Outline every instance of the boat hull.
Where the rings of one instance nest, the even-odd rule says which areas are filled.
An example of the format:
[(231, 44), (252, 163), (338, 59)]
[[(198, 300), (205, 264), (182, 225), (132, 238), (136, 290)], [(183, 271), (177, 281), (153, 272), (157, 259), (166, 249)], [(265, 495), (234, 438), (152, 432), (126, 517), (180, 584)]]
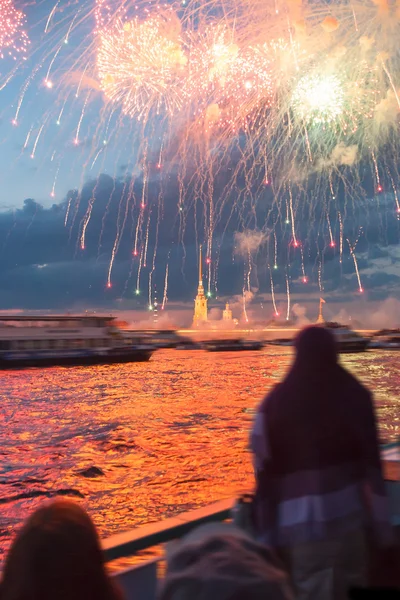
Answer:
[(400, 345), (381, 345), (376, 347), (374, 348), (376, 349), (383, 350), (396, 351), (400, 351)]
[(206, 346), (206, 350), (210, 352), (226, 352), (247, 351), (258, 351), (263, 348), (263, 344), (257, 344), (245, 346), (235, 345), (230, 345), (226, 345), (218, 346)]
[(146, 362), (150, 359), (153, 352), (152, 350), (146, 350), (135, 349), (123, 352), (108, 352), (104, 354), (59, 355), (37, 356), (24, 355), (5, 358), (0, 356), (0, 370), (22, 369), (39, 367), (42, 368), (60, 366), (65, 367), (88, 366), (129, 363), (134, 362)]
[(391, 350), (396, 351), (400, 350), (400, 342), (398, 343), (392, 343), (378, 342), (374, 341), (370, 344), (370, 348), (376, 350)]
[[(349, 341), (343, 342), (337, 341), (337, 350), (339, 354), (347, 354), (363, 352), (367, 350), (369, 344), (368, 340), (360, 339), (362, 340)], [(268, 345), (277, 346), (281, 346), (285, 347), (294, 346), (294, 342), (291, 340), (272, 340), (267, 342)]]
[(361, 339), (353, 342), (337, 342), (337, 346), (339, 354), (357, 353), (366, 351), (368, 347), (369, 341)]

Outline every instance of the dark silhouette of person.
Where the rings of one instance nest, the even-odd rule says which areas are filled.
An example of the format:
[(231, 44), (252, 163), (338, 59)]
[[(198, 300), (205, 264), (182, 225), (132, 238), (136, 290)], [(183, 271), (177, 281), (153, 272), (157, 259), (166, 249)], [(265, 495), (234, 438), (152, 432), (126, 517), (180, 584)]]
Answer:
[(209, 523), (199, 527), (177, 542), (169, 557), (167, 552), (167, 564), (166, 575), (159, 590), (158, 600), (294, 600), (288, 577), (280, 563), (268, 549), (256, 542), (242, 530), (228, 523)]
[(0, 600), (122, 600), (122, 595), (106, 572), (100, 542), (94, 525), (87, 513), (77, 504), (63, 500), (57, 500), (40, 508), (31, 515), (15, 538), (7, 556), (0, 589)]
[(321, 327), (309, 327), (301, 332), (296, 339), (296, 357), (293, 365), (284, 380), (269, 393), (258, 408), (251, 439), (256, 478), (255, 515), (257, 534), (260, 540), (279, 549), (287, 562), (297, 600), (341, 600), (347, 598), (349, 588), (366, 585), (367, 575), (367, 531), (383, 546), (393, 541), (382, 474), (376, 423), (371, 393), (338, 363), (335, 339), (330, 331)]

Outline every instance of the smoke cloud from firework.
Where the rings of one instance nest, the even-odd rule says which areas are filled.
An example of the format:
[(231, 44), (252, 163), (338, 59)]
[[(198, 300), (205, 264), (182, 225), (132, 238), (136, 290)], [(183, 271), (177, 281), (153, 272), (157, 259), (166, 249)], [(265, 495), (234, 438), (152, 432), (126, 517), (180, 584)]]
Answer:
[(247, 230), (240, 232), (235, 232), (234, 238), (235, 244), (235, 253), (241, 256), (246, 257), (252, 254), (256, 253), (265, 242), (268, 238), (268, 234), (264, 232), (255, 230)]

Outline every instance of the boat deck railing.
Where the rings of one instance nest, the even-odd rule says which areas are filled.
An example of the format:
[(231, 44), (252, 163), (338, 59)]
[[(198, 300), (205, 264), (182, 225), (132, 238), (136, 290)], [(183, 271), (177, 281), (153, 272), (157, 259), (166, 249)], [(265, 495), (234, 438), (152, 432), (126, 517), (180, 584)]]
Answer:
[(229, 519), (231, 511), (235, 501), (235, 498), (220, 501), (200, 509), (182, 513), (174, 517), (122, 533), (116, 534), (102, 541), (103, 550), (108, 561), (133, 555), (141, 551), (181, 538), (195, 528), (206, 523), (224, 521)]
[[(144, 550), (149, 550), (158, 546), (174, 542), (199, 526), (208, 523), (225, 521), (230, 519), (231, 511), (236, 499), (230, 498), (193, 511), (185, 512), (168, 519), (131, 530), (127, 532), (114, 535), (102, 541), (102, 545), (107, 561), (124, 558), (131, 557)], [(162, 564), (162, 557), (145, 561), (114, 573), (117, 580), (124, 593), (125, 600), (155, 600), (157, 596), (157, 590), (160, 580), (160, 568)]]
[[(114, 535), (102, 541), (102, 545), (107, 561), (129, 557), (133, 556), (142, 551), (173, 542), (184, 536), (192, 530), (206, 523), (226, 521), (231, 518), (231, 512), (237, 497), (226, 499), (196, 510), (182, 513), (176, 516), (123, 533)], [(155, 600), (159, 580), (161, 559), (156, 558), (121, 571), (116, 574), (117, 579), (124, 591), (126, 600)], [(400, 470), (399, 447), (396, 443), (385, 446), (383, 463), (393, 524), (396, 528), (400, 528)]]

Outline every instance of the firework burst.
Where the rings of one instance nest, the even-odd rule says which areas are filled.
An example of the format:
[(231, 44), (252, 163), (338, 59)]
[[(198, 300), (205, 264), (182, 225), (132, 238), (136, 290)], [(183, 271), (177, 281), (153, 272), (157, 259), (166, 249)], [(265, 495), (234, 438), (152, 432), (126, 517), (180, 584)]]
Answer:
[(142, 21), (138, 18), (126, 20), (120, 16), (98, 33), (99, 43), (97, 66), (100, 85), (108, 101), (121, 106), (123, 113), (139, 119), (148, 118), (150, 113), (160, 114), (164, 110), (170, 115), (180, 110), (182, 103), (182, 89), (184, 81), (186, 58), (181, 48), (178, 31), (174, 33), (172, 14), (164, 13)]
[(26, 18), (23, 12), (15, 7), (13, 0), (0, 0), (0, 58), (10, 57), (15, 59), (20, 55), (24, 55), (29, 44), (29, 40), (24, 28)]
[(292, 98), (292, 104), (295, 115), (306, 125), (329, 125), (339, 120), (343, 112), (345, 95), (342, 83), (338, 77), (334, 75), (307, 75), (301, 78), (294, 90)]
[[(58, 1), (49, 12), (43, 36), (43, 49), (38, 48), (10, 119), (15, 126), (26, 127), (24, 149), (36, 158), (47, 146), (54, 157), (49, 125), (57, 123), (57, 135), (65, 134), (70, 144), (83, 154), (84, 176), (97, 177), (105, 166), (124, 164), (126, 181), (141, 180), (140, 193), (128, 182), (118, 212), (117, 233), (106, 281), (111, 289), (112, 269), (127, 222), (132, 222), (132, 253), (137, 291), (148, 264), (152, 264), (150, 289), (156, 267), (157, 235), (153, 259), (149, 257), (154, 218), (160, 230), (167, 187), (177, 181), (176, 206), (181, 241), (191, 213), (202, 216), (201, 233), (196, 232), (207, 250), (208, 294), (217, 289), (219, 259), (214, 249), (216, 228), (236, 214), (242, 228), (261, 228), (272, 233), (266, 246), (266, 262), (274, 270), (273, 295), (278, 288), (279, 273), (285, 273), (284, 290), (288, 297), (293, 289), (291, 267), (298, 262), (301, 281), (312, 286), (314, 269), (320, 292), (323, 288), (323, 267), (327, 247), (342, 266), (345, 251), (355, 264), (355, 244), (342, 242), (357, 238), (357, 222), (368, 198), (391, 189), (395, 219), (398, 215), (400, 84), (400, 55), (397, 48), (400, 35), (399, 0), (335, 0), (331, 2), (287, 0), (211, 0), (205, 4), (182, 1), (168, 5), (142, 0), (78, 0), (79, 10), (62, 8)], [(14, 10), (11, 0), (0, 0), (0, 45), (4, 55), (26, 50), (22, 14)], [(38, 85), (52, 99), (39, 124), (27, 121), (29, 97)], [(80, 227), (81, 250), (86, 249), (85, 237), (95, 205), (94, 193)], [(52, 198), (64, 168), (62, 157), (54, 166)], [(81, 210), (69, 204), (66, 222)], [(247, 288), (255, 270), (247, 266)], [(115, 200), (112, 192), (107, 207)], [(158, 185), (157, 200), (152, 196)], [(164, 263), (162, 273), (169, 273)]]

